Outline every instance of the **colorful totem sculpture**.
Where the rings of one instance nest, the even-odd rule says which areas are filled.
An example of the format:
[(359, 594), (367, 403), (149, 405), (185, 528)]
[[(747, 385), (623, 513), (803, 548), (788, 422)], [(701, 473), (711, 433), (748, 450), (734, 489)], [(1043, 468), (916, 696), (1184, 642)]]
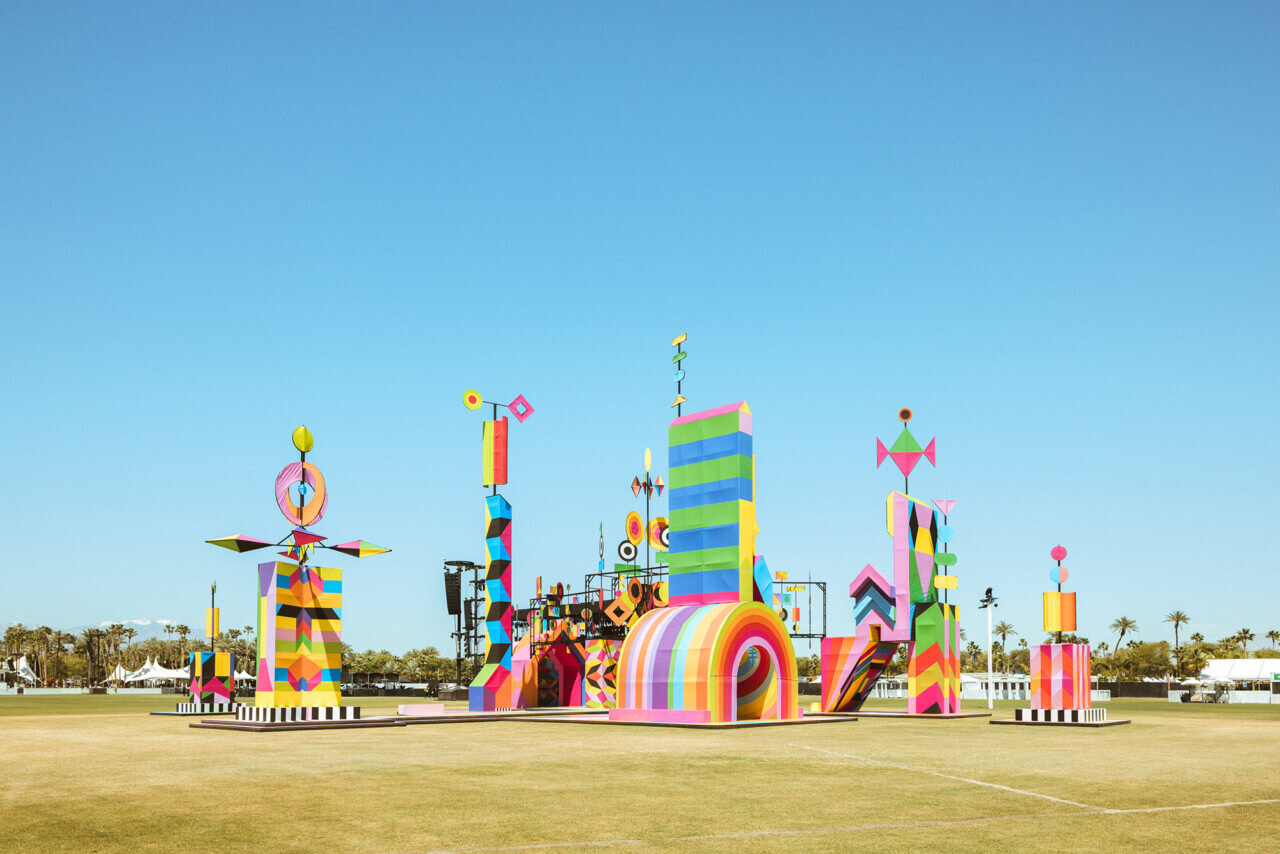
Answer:
[(192, 711), (206, 712), (230, 711), (235, 699), (235, 654), (230, 652), (201, 652), (190, 653), (189, 669), (191, 702)]
[(513, 608), (511, 594), (512, 507), (496, 488), (507, 483), (508, 423), (506, 416), (499, 418), (497, 412), (500, 405), (522, 424), (535, 411), (522, 394), (507, 405), (484, 400), (476, 390), (467, 390), (463, 397), (464, 407), (475, 411), (486, 404), (492, 407), (492, 419), (485, 422), (482, 433), (482, 486), (492, 487), (492, 495), (486, 496), (485, 519), (486, 560), (485, 565), (485, 657), (483, 666), (469, 687), (469, 710), (474, 711), (491, 711), (515, 708), (515, 682), (512, 676), (512, 638)]
[[(951, 540), (950, 527), (939, 523), (937, 509), (895, 489), (886, 500), (886, 531), (893, 539), (893, 583), (888, 582), (873, 565), (867, 564), (850, 585), (857, 629), (854, 638), (824, 637), (821, 648), (822, 692), (821, 709), (826, 712), (852, 712), (860, 708), (901, 643), (908, 643), (908, 713), (926, 715), (958, 713), (960, 700), (959, 631), (958, 608), (940, 600), (939, 591), (956, 588), (955, 575), (945, 575), (944, 567), (956, 564), (955, 554), (937, 551), (938, 542)], [(877, 466), (890, 456), (906, 479), (922, 456), (934, 463), (935, 439), (923, 451), (905, 426), (913, 414), (906, 407), (898, 413), (905, 427), (890, 450), (877, 438)], [(941, 501), (948, 512), (956, 502)]]
[(228, 652), (213, 652), (219, 632), (219, 609), (215, 606), (216, 582), (210, 585), (211, 605), (206, 611), (206, 637), (210, 642), (211, 652), (197, 651), (189, 654), (188, 671), (190, 702), (178, 704), (177, 711), (184, 714), (195, 713), (218, 713), (234, 711), (236, 690), (235, 673), (235, 654)]
[(1061, 565), (1067, 554), (1066, 549), (1059, 545), (1049, 552), (1056, 565), (1050, 572), (1050, 578), (1057, 586), (1057, 590), (1043, 593), (1043, 630), (1056, 634), (1058, 642), (1033, 646), (1030, 650), (1030, 709), (1016, 709), (1015, 720), (1020, 723), (1051, 724), (1098, 724), (1107, 722), (1105, 709), (1091, 707), (1091, 651), (1089, 645), (1078, 643), (1062, 643), (1062, 632), (1074, 632), (1076, 628), (1076, 605), (1074, 592), (1063, 592), (1061, 587), (1068, 577), (1068, 570)]
[(240, 553), (271, 546), (284, 547), (283, 560), (258, 564), (257, 675), (254, 708), (238, 707), (237, 718), (268, 723), (303, 720), (338, 720), (359, 718), (358, 707), (342, 707), (340, 690), (341, 654), (342, 569), (312, 566), (309, 562), (316, 549), (325, 549), (360, 558), (391, 551), (361, 540), (326, 546), (324, 537), (309, 529), (322, 519), (327, 508), (328, 494), (322, 472), (305, 458), (315, 442), (308, 428), (298, 427), (293, 434), (293, 444), (301, 454), (300, 461), (286, 465), (277, 476), (275, 490), (278, 507), (294, 529), (276, 544), (239, 534), (206, 541)]
[(685, 416), (679, 415), (669, 426), (669, 606), (651, 610), (637, 620), (622, 645), (617, 666), (617, 706), (609, 712), (612, 720), (699, 723), (765, 718), (793, 719), (799, 716), (796, 663), (790, 636), (756, 579), (752, 414), (745, 401)]

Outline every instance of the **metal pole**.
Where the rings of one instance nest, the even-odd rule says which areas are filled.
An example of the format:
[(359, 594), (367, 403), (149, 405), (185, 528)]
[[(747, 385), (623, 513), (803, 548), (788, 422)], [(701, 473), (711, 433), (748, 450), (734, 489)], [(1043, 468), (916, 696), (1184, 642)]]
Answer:
[(992, 644), (992, 614), (993, 608), (990, 602), (985, 609), (988, 611), (988, 641), (987, 648), (988, 670), (987, 689), (988, 709), (992, 711), (994, 707), (992, 693), (993, 671)]

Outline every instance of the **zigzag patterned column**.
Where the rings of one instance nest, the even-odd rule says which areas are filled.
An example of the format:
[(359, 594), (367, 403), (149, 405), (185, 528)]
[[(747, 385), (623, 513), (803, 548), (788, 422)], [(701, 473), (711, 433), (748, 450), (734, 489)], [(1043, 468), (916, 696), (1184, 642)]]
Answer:
[(958, 609), (954, 606), (935, 602), (913, 606), (913, 638), (909, 647), (908, 674), (908, 712), (912, 714), (946, 714), (959, 712), (959, 700)]
[(490, 711), (513, 708), (513, 682), (511, 669), (512, 631), (511, 570), (511, 505), (500, 495), (486, 496), (486, 546), (485, 613), (486, 653), (484, 665), (469, 687), (469, 710), (474, 711)]

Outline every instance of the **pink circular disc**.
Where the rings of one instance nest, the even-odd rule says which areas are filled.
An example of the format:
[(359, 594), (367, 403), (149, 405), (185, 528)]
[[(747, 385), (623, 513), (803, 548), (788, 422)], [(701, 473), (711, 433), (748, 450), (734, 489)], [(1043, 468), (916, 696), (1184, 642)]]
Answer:
[(1051, 549), (1051, 558), (1056, 561), (1060, 561), (1066, 558), (1067, 552), (1065, 548), (1059, 545)]

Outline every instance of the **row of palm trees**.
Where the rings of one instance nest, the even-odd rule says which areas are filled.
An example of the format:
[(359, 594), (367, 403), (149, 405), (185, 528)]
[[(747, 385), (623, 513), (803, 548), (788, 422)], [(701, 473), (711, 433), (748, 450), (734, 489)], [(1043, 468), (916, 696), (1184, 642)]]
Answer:
[[(1190, 638), (1197, 673), (1204, 661), (1211, 657), (1223, 657), (1231, 655), (1233, 647), (1238, 646), (1240, 651), (1247, 656), (1249, 643), (1257, 639), (1251, 629), (1244, 628), (1214, 644), (1207, 642), (1202, 634), (1194, 633)], [(1180, 677), (1183, 673), (1184, 655), (1187, 651), (1180, 642), (1180, 629), (1191, 621), (1188, 615), (1179, 610), (1166, 615), (1164, 622), (1171, 623), (1174, 631), (1174, 677)], [(1113, 621), (1108, 628), (1118, 634), (1116, 645), (1110, 652), (1109, 658), (1114, 670), (1119, 663), (1117, 656), (1123, 652), (1125, 635), (1136, 636), (1140, 630), (1135, 620), (1122, 616)], [(1000, 638), (1000, 649), (1003, 654), (1009, 636), (1018, 634), (1012, 625), (1005, 620), (993, 626), (992, 633)], [(1280, 630), (1273, 629), (1263, 635), (1275, 647), (1280, 647)], [(1106, 652), (1106, 642), (1098, 644), (1097, 651)], [(1130, 640), (1130, 646), (1136, 645), (1136, 641)]]
[[(119, 622), (99, 629), (87, 628), (75, 634), (46, 626), (30, 628), (20, 623), (7, 627), (3, 637), (5, 657), (25, 655), (38, 678), (47, 684), (74, 680), (88, 682), (101, 681), (117, 662), (127, 670), (137, 670), (149, 657), (170, 668), (184, 668), (189, 651), (207, 648), (207, 641), (199, 639), (189, 644), (190, 627), (180, 624), (164, 624), (166, 639), (150, 638), (136, 641), (138, 631)], [(242, 629), (229, 629), (218, 639), (218, 649), (237, 652), (239, 668), (252, 667), (256, 657), (253, 652), (255, 627), (246, 626)]]

